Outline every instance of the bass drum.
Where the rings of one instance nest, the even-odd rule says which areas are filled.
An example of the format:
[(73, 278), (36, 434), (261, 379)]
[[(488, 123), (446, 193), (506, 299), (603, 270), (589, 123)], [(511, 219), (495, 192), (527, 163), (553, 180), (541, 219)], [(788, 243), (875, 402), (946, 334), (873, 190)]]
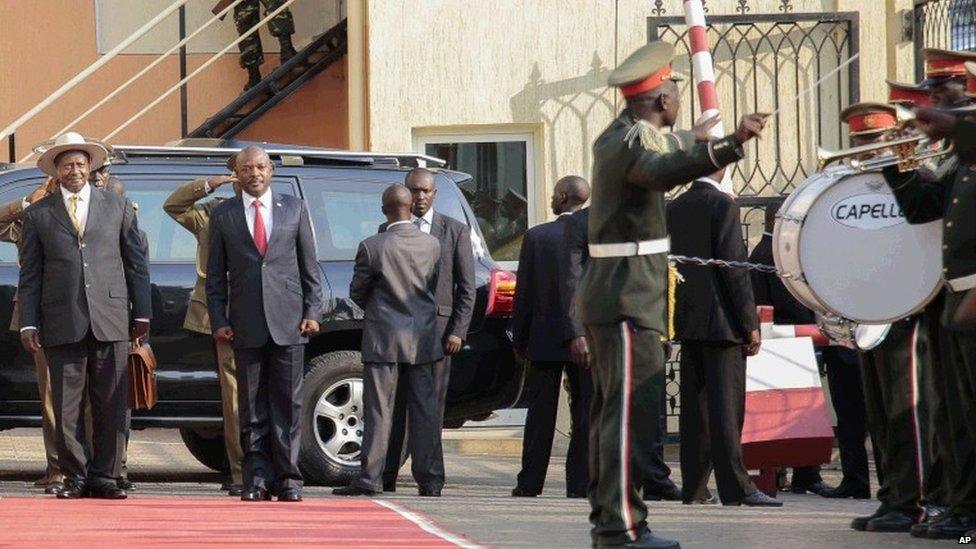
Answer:
[(883, 176), (877, 172), (857, 173), (844, 166), (837, 166), (812, 176), (802, 183), (786, 200), (778, 213), (773, 233), (774, 260), (788, 290), (804, 305), (816, 312), (850, 320), (858, 324), (884, 324), (893, 322), (919, 312), (942, 288), (941, 220), (919, 225), (908, 224)]
[(816, 313), (816, 323), (821, 332), (827, 337), (839, 345), (852, 349), (863, 351), (872, 350), (882, 343), (887, 336), (891, 328), (891, 324), (873, 325), (858, 324), (854, 322), (828, 314)]

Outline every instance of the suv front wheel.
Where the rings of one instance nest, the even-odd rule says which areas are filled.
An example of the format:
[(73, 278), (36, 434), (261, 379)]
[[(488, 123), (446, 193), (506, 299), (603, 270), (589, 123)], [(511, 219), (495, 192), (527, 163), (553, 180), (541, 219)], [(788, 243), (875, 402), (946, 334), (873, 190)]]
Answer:
[(304, 377), (302, 409), (302, 431), (299, 464), (308, 484), (346, 485), (359, 476), (363, 428), (363, 388), (361, 354), (355, 351), (336, 351), (314, 357), (309, 362), (309, 368)]

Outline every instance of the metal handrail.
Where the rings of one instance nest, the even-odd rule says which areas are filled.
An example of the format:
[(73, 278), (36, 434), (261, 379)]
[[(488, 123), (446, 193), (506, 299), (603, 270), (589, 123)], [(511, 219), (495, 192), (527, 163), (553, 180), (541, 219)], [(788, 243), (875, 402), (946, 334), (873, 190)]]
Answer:
[(178, 42), (171, 48), (158, 56), (155, 60), (133, 76), (83, 113), (67, 124), (60, 130), (53, 135), (52, 138), (62, 134), (67, 131), (100, 107), (105, 104), (153, 68), (164, 61), (167, 57), (183, 46), (205, 29), (213, 23), (227, 15), (231, 9), (244, 0), (235, 0), (207, 21), (192, 33)]
[(286, 0), (283, 4), (270, 13), (255, 25), (210, 58), (199, 67), (167, 90), (155, 100), (151, 102), (121, 125), (102, 138), (102, 141), (107, 141), (116, 135), (132, 123), (161, 102), (167, 97), (212, 64), (231, 49), (266, 24), (273, 18), (290, 6), (296, 0)]
[(12, 123), (0, 131), (0, 140), (4, 139), (33, 117), (80, 83), (116, 56), (127, 47), (147, 33), (168, 16), (190, 0), (175, 0), (171, 5), (131, 34), (106, 54), (102, 56), (86, 68)]
[[(288, 156), (310, 158), (343, 159), (367, 161), (377, 158), (390, 158), (398, 161), (402, 159), (423, 162), (436, 167), (444, 167), (447, 163), (444, 159), (421, 153), (387, 153), (365, 152), (308, 148), (268, 148), (264, 150), (268, 155), (281, 156)], [(114, 147), (115, 152), (120, 152), (127, 156), (215, 156), (220, 157), (233, 155), (241, 151), (243, 147), (196, 147), (162, 146), (120, 145)]]

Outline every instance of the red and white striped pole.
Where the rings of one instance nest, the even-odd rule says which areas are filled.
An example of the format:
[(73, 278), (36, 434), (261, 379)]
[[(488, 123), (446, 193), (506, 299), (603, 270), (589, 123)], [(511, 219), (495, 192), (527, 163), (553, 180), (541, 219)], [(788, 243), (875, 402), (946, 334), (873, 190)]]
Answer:
[[(715, 84), (715, 73), (707, 37), (707, 29), (704, 10), (701, 0), (684, 0), (685, 21), (688, 28), (692, 52), (691, 63), (703, 119), (719, 115), (718, 99)], [(731, 178), (731, 169), (725, 173), (722, 183), (722, 190), (728, 194), (734, 194)], [(720, 120), (711, 130), (712, 137), (719, 138), (725, 135), (723, 124)]]

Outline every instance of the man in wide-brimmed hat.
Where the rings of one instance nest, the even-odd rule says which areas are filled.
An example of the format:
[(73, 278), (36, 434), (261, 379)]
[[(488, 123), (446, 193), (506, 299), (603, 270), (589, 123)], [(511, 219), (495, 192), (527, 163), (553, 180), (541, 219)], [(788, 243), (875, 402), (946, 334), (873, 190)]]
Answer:
[[(70, 132), (55, 139), (38, 159), (38, 167), (58, 182), (51, 194), (30, 205), (24, 213), (18, 295), (21, 341), (31, 354), (43, 349), (49, 363), (56, 424), (59, 465), (65, 477), (65, 487), (57, 493), (58, 498), (71, 499), (88, 496), (112, 499), (126, 498), (126, 492), (117, 485), (125, 441), (127, 358), (127, 341), (147, 335), (151, 310), (147, 246), (139, 231), (133, 206), (123, 196), (93, 188), (89, 182), (90, 172), (104, 165), (108, 152), (101, 144), (90, 142), (77, 133)], [(88, 449), (81, 418), (86, 389), (93, 416), (92, 449)]]

